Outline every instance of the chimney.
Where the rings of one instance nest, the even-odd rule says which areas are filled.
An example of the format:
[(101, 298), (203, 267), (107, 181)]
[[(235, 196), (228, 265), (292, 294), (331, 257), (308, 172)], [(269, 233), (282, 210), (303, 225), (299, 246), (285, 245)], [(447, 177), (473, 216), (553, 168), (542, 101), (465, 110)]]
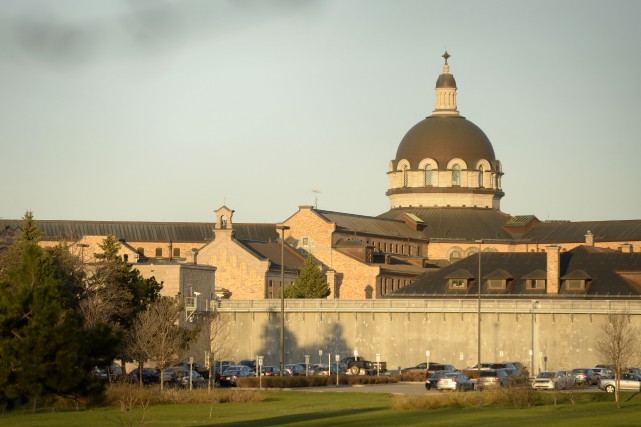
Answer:
[(585, 235), (585, 244), (588, 246), (594, 246), (594, 236), (590, 230), (589, 229)]
[(629, 243), (625, 243), (621, 245), (621, 252), (626, 253), (632, 253), (632, 244)]
[(547, 264), (546, 268), (547, 274), (547, 293), (552, 294), (559, 294), (560, 278), (560, 247), (555, 245), (550, 246), (546, 246), (546, 257)]

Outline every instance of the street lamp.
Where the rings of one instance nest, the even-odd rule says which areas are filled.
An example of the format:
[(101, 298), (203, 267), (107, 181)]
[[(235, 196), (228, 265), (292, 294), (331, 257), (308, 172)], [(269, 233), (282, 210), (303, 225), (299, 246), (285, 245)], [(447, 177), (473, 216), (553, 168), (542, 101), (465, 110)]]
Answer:
[(284, 376), (284, 319), (285, 313), (284, 304), (285, 306), (284, 299), (285, 299), (284, 294), (285, 289), (284, 276), (284, 242), (285, 238), (284, 236), (285, 230), (287, 230), (291, 227), (282, 225), (283, 226), (277, 226), (276, 228), (281, 231), (281, 313), (280, 348), (280, 376)]
[(482, 246), (483, 240), (476, 240), (479, 246), (478, 257), (478, 278), (477, 283), (478, 287), (477, 300), (477, 364), (478, 378), (480, 381), (481, 361), (481, 296), (481, 292), (482, 280), (481, 276)]

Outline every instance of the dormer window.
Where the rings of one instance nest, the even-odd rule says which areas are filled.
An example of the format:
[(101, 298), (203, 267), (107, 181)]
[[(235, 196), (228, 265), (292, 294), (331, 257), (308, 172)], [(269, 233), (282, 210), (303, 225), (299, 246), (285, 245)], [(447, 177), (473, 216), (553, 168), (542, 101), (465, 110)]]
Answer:
[(506, 289), (506, 280), (504, 279), (491, 279), (487, 280), (487, 288), (490, 290), (502, 290)]
[(449, 285), (450, 289), (466, 289), (468, 284), (468, 280), (466, 279), (450, 279)]
[(546, 286), (546, 280), (542, 279), (530, 279), (526, 281), (526, 289), (531, 290), (545, 290)]
[(572, 279), (568, 280), (564, 280), (564, 283), (567, 291), (578, 291), (585, 290), (585, 280), (575, 279)]

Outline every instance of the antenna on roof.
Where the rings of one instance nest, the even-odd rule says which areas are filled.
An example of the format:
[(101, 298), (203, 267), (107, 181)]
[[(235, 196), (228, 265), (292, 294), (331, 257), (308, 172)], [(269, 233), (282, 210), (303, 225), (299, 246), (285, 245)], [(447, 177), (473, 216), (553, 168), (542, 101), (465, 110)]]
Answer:
[(315, 195), (315, 209), (318, 209), (318, 194), (322, 193), (321, 192), (320, 190), (316, 189), (312, 189), (312, 193), (316, 194)]

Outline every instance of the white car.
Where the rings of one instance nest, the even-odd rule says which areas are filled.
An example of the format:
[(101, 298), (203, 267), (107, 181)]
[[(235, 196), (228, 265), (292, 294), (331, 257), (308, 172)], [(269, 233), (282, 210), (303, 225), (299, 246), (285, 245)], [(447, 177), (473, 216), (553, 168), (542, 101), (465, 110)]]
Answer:
[(532, 389), (553, 390), (565, 389), (567, 387), (566, 376), (565, 371), (544, 371), (539, 373), (535, 379), (532, 384)]
[(464, 374), (460, 372), (446, 372), (442, 377), (437, 380), (436, 387), (438, 391), (447, 390), (458, 391), (474, 390), (474, 385), (470, 379)]

